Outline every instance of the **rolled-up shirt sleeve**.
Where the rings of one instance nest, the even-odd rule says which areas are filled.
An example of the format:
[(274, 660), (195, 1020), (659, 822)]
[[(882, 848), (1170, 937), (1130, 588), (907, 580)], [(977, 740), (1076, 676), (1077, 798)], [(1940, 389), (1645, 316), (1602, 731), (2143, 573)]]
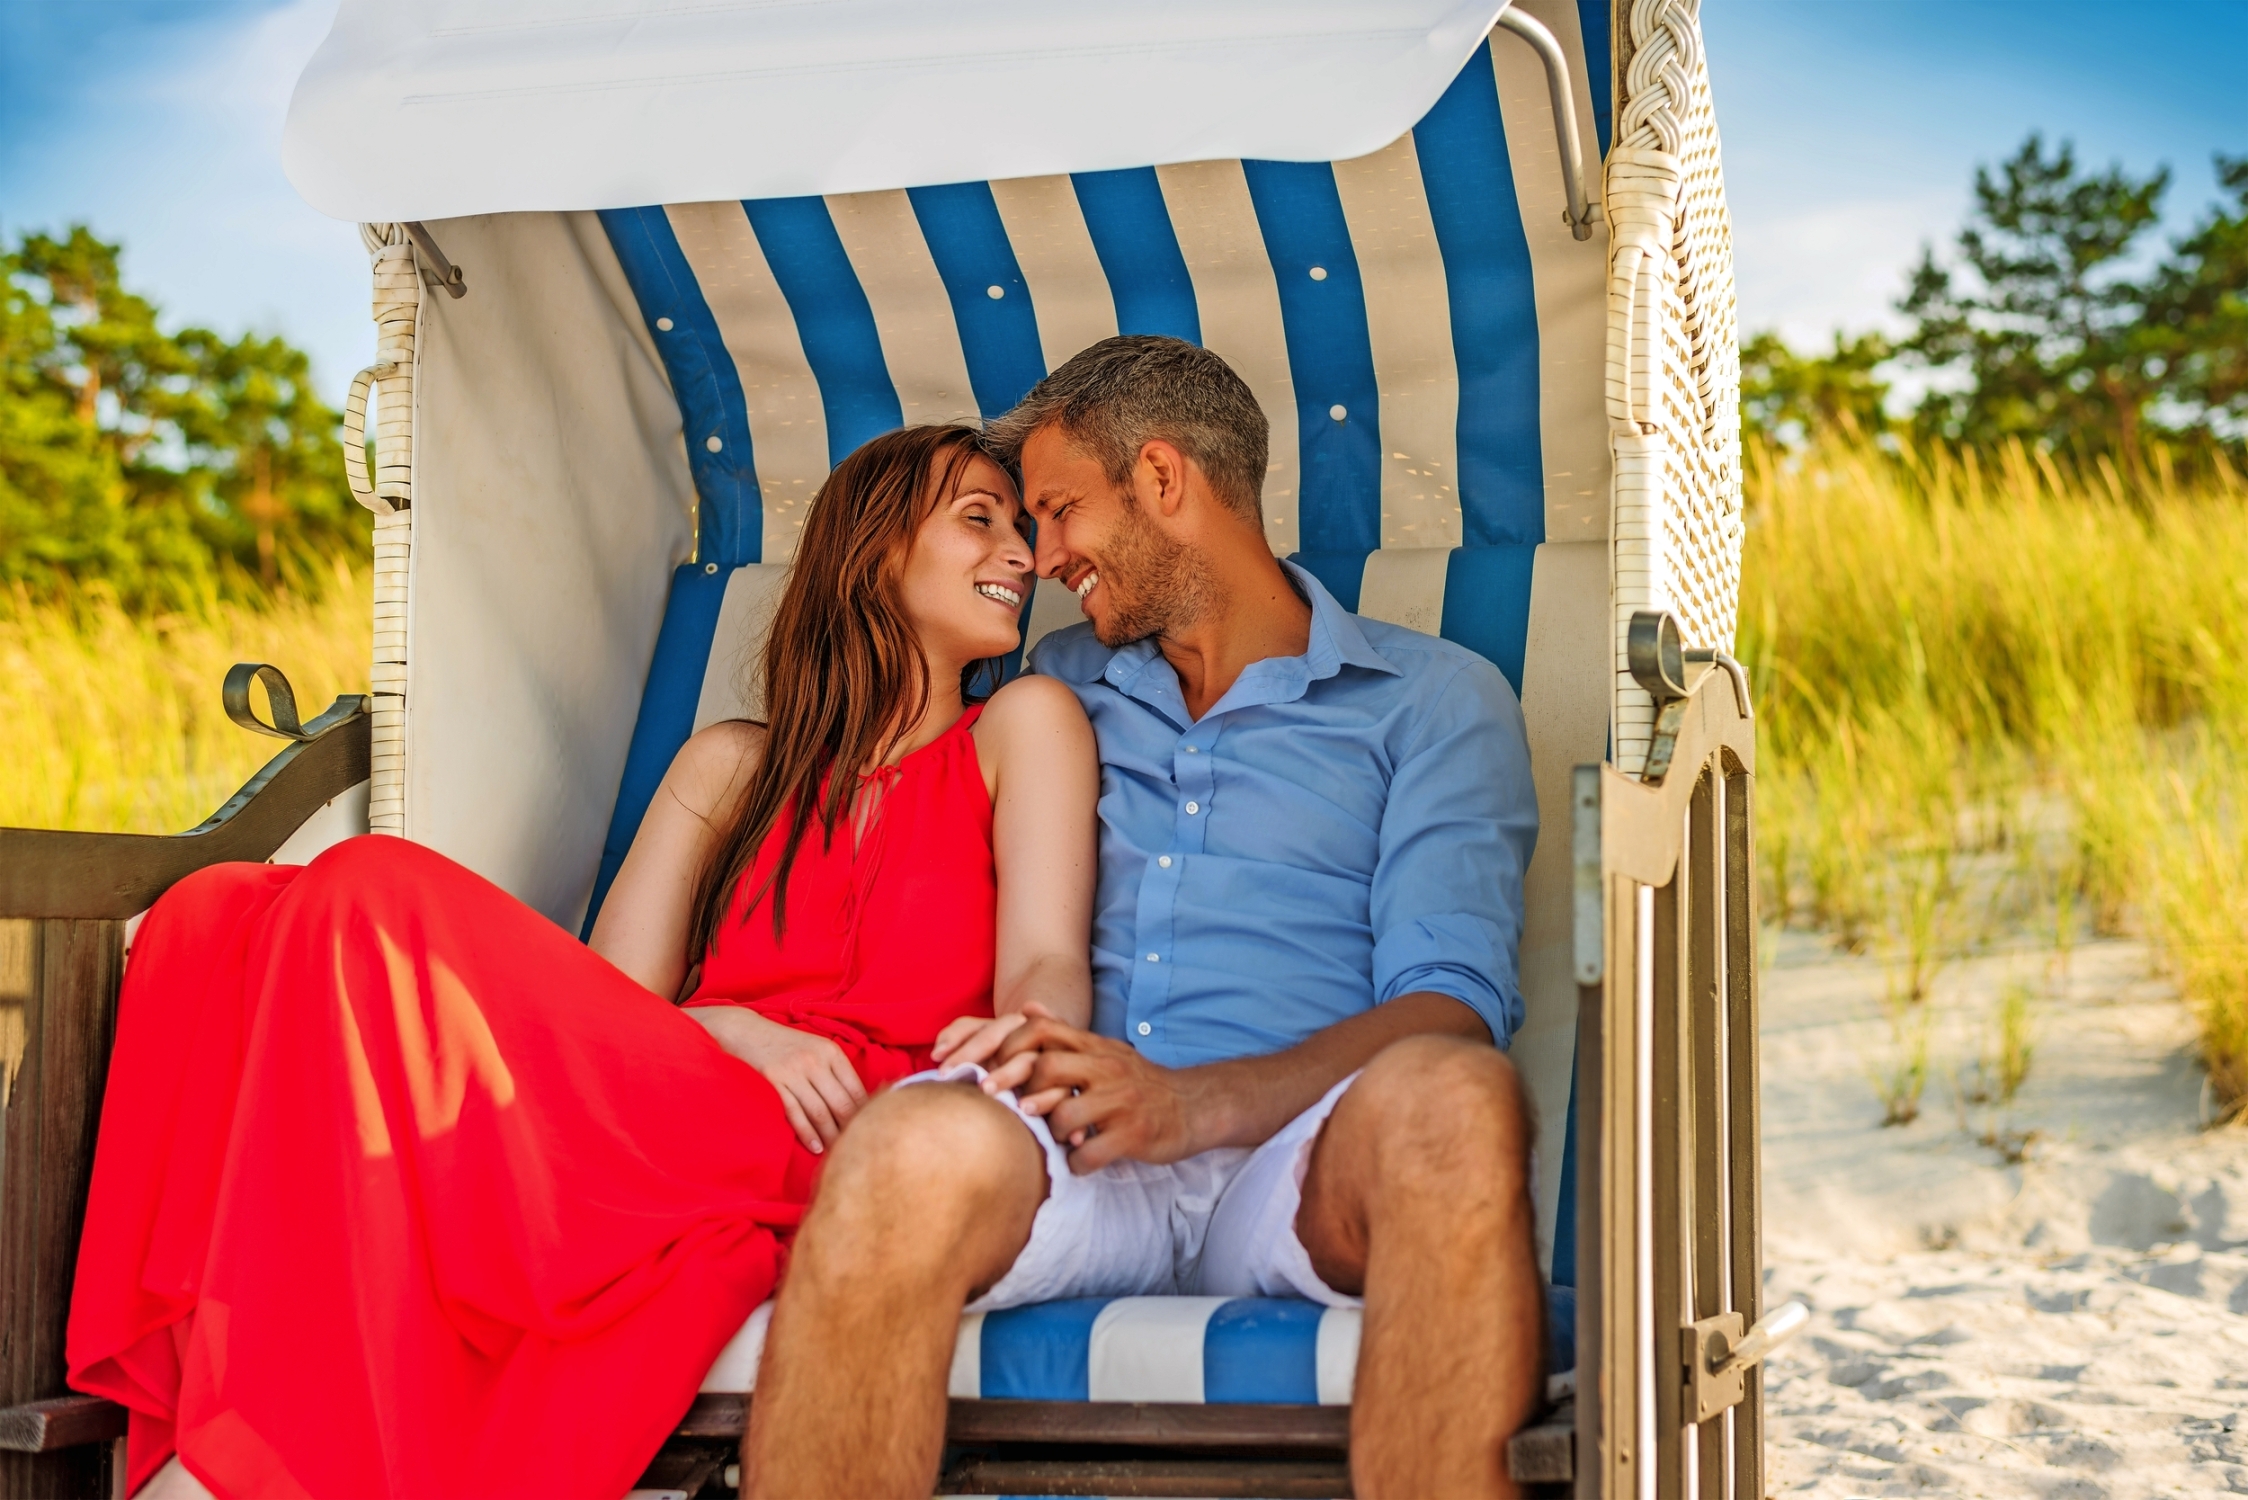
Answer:
[(1495, 1043), (1504, 1048), (1525, 1018), (1517, 962), (1523, 919), (1523, 879), (1537, 835), (1537, 810), (1523, 718), (1517, 698), (1503, 675), (1486, 661), (1468, 661), (1433, 699), (1420, 730), (1395, 768), (1382, 819), (1379, 860), (1371, 882), (1370, 917), (1375, 939), (1372, 974), (1378, 1003), (1418, 991), (1446, 994), (1468, 1005), (1486, 1022)]

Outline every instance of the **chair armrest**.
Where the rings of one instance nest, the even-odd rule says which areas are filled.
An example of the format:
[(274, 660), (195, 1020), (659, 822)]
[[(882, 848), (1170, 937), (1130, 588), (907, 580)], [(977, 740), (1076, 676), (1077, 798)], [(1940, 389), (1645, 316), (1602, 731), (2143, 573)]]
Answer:
[(367, 697), (350, 694), (304, 728), (306, 737), (285, 747), (207, 821), (181, 835), (112, 834), (0, 827), (0, 918), (125, 919), (144, 911), (176, 881), (212, 863), (265, 860), (321, 806), (371, 776), (371, 719)]

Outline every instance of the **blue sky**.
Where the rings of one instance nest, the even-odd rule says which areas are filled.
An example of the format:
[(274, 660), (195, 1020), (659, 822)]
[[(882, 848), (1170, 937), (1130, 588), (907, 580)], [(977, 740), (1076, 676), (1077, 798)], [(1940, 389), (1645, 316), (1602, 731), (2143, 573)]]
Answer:
[[(2175, 168), (2170, 217), (2181, 228), (2211, 199), (2210, 152), (2248, 153), (2248, 0), (2134, 0), (2126, 5), (2030, 0), (1706, 0), (1704, 17), (1735, 219), (1744, 328), (1777, 327), (1799, 342), (1881, 323), (1921, 243), (1947, 240), (1963, 217), (1973, 166), (2007, 155), (2032, 127), (2075, 141), (2084, 160)], [(326, 31), (335, 0), (0, 0), (0, 234), (82, 220), (127, 245), (127, 276), (180, 323), (281, 332), (309, 348), (331, 400), (372, 352), (365, 264), (353, 227), (325, 219), (296, 199), (277, 163), (280, 126), (297, 72)]]

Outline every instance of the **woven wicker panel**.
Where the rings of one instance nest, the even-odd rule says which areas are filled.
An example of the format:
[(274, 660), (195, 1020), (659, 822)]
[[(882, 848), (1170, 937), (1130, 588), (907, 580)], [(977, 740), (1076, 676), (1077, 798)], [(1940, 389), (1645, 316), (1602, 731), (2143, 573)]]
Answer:
[(389, 371), (380, 377), (380, 411), (376, 433), (374, 580), (372, 692), (372, 749), (369, 818), (370, 832), (404, 834), (405, 713), (412, 516), (414, 352), (422, 285), (413, 250), (401, 225), (362, 225), (362, 237), (371, 255), (373, 275), (372, 315), (378, 329), (378, 367)]
[(1719, 140), (1698, 22), (1698, 0), (1634, 0), (1628, 11), (1629, 47), (1615, 148), (1609, 157), (1607, 202), (1612, 224), (1607, 394), (1615, 463), (1612, 547), (1615, 681), (1613, 760), (1628, 773), (1644, 765), (1654, 706), (1625, 670), (1625, 635), (1631, 613), (1664, 608), (1678, 617), (1688, 645), (1731, 650), (1736, 622), (1742, 526), (1738, 408), (1739, 362), (1729, 214), (1725, 202)]

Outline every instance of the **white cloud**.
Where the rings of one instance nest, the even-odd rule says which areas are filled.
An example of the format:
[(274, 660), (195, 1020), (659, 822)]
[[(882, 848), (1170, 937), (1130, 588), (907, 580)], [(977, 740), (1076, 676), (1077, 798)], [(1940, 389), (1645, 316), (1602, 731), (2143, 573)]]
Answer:
[(1911, 195), (1763, 209), (1755, 204), (1734, 203), (1736, 272), (1742, 328), (1746, 331), (1776, 330), (1799, 348), (1825, 344), (1835, 331), (1897, 330), (1902, 323), (1892, 308), (1923, 245), (1935, 243), (1940, 251), (1961, 220), (1961, 195), (1954, 189)]

